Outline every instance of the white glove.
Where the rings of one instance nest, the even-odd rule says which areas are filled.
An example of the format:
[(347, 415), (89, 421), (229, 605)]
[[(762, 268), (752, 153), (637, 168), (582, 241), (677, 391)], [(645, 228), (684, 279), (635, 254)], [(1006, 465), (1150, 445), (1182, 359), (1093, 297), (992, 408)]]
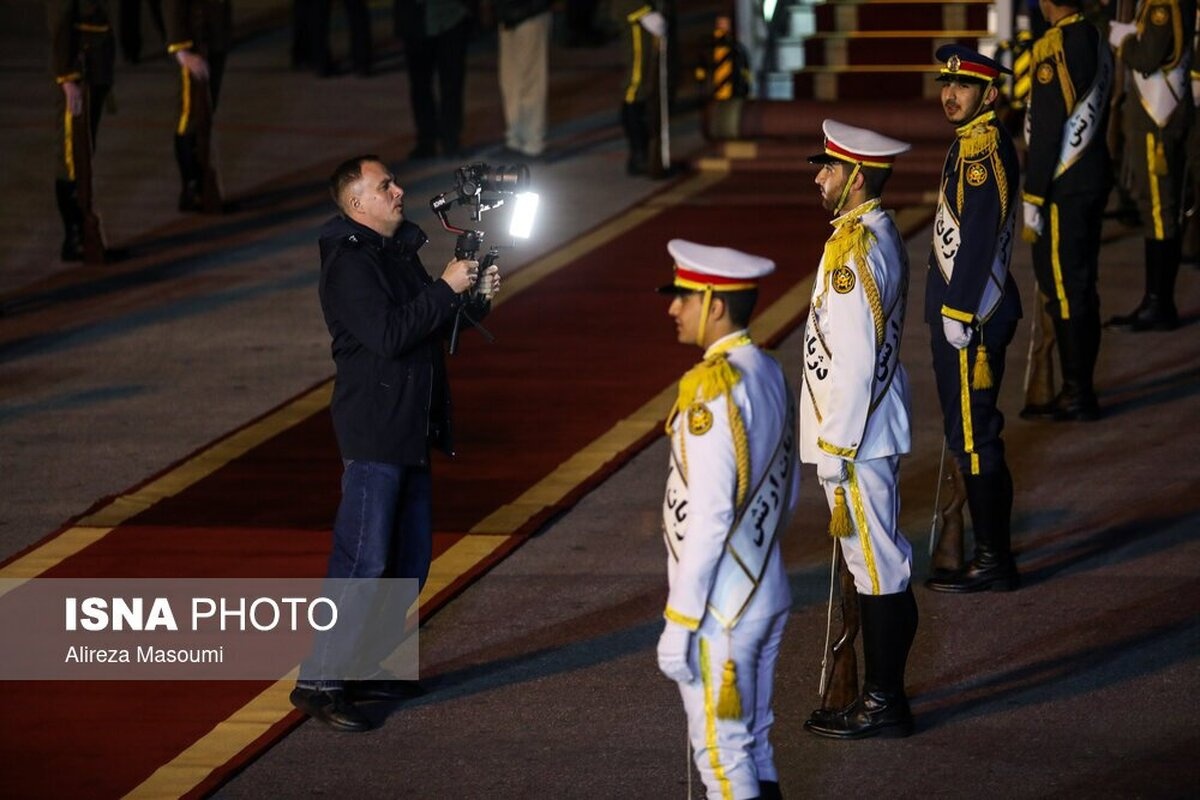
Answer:
[(1041, 208), (1038, 206), (1028, 201), (1023, 201), (1023, 219), (1025, 228), (1030, 230), (1039, 237), (1042, 235), (1044, 228), (1044, 221)]
[(842, 458), (822, 452), (817, 455), (817, 471), (818, 479), (823, 483), (841, 484), (845, 482), (847, 478), (846, 462)]
[(972, 336), (971, 329), (965, 324), (957, 320), (943, 316), (943, 329), (945, 337), (948, 343), (955, 348), (961, 350), (968, 346)]
[(681, 683), (689, 683), (694, 679), (689, 664), (689, 656), (691, 631), (679, 624), (667, 621), (657, 647), (657, 657), (659, 669), (668, 679)]
[(657, 38), (661, 39), (665, 38), (667, 31), (667, 23), (665, 18), (659, 11), (651, 11), (641, 17), (638, 21), (644, 29)]
[(66, 103), (66, 108), (72, 116), (78, 116), (82, 114), (83, 104), (83, 97), (82, 90), (78, 82), (72, 81), (66, 81), (61, 84), (61, 88), (64, 94)]
[(1115, 49), (1119, 49), (1124, 39), (1128, 36), (1136, 34), (1136, 24), (1132, 23), (1114, 22), (1110, 23), (1108, 39), (1111, 46)]
[(207, 80), (209, 73), (209, 66), (207, 60), (202, 56), (187, 50), (179, 50), (175, 52), (175, 57), (178, 63), (187, 69), (196, 80)]
[(498, 290), (500, 285), (499, 267), (493, 264), (486, 269), (477, 286), (477, 291), (479, 296), (486, 300), (491, 300)]

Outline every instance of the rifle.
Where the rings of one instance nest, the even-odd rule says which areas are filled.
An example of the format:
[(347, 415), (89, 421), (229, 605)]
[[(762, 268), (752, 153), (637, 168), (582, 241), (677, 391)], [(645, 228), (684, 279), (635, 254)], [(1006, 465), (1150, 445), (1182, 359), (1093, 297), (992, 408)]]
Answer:
[[(1123, 169), (1122, 161), (1123, 157), (1124, 137), (1122, 126), (1121, 112), (1126, 93), (1126, 71), (1119, 62), (1115, 72), (1110, 102), (1108, 125), (1106, 133), (1106, 141), (1113, 161), (1114, 172), (1118, 177), (1116, 184), (1124, 207), (1131, 205), (1132, 201), (1128, 196), (1127, 190), (1120, 179)], [(1133, 21), (1136, 8), (1136, 0), (1117, 0), (1113, 21), (1127, 23)], [(1107, 36), (1107, 25), (1102, 31), (1102, 35)]]
[(82, 96), (82, 110), (76, 122), (71, 125), (72, 136), (71, 147), (73, 152), (76, 187), (76, 200), (81, 217), (83, 261), (90, 264), (99, 264), (105, 262), (105, 248), (100, 220), (93, 208), (93, 168), (92, 164), (93, 146), (92, 133), (91, 90), (86, 80), (81, 80), (79, 84)]
[(931, 537), (931, 566), (935, 572), (954, 572), (960, 570), (964, 563), (963, 537), (964, 531), (963, 507), (966, 501), (966, 490), (964, 478), (957, 462), (953, 458), (949, 459), (950, 469), (945, 469), (945, 454), (943, 448), (943, 464), (939, 471), (939, 490), (936, 497), (940, 498), (942, 486), (950, 490), (950, 498), (944, 506), (935, 498), (935, 529), (941, 529), (936, 539), (936, 547)]
[[(858, 669), (854, 644), (860, 628), (860, 615), (858, 597), (853, 578), (841, 550), (840, 544), (834, 540), (837, 580), (840, 598), (840, 610), (842, 629), (832, 647), (828, 648), (823, 659), (820, 689), (822, 711), (839, 712), (851, 706), (858, 698)], [(827, 672), (826, 665), (832, 654), (832, 667)], [(831, 587), (830, 616), (832, 613), (832, 585)]]
[(220, 214), (223, 209), (218, 175), (213, 164), (212, 153), (213, 112), (210, 80), (195, 81), (196, 89), (193, 96), (196, 138), (196, 157), (200, 175), (201, 206), (203, 213)]
[(658, 79), (652, 86), (647, 101), (649, 127), (651, 134), (648, 149), (647, 172), (651, 178), (661, 178), (666, 176), (670, 166), (669, 141), (669, 99), (667, 71), (667, 46), (665, 40), (654, 37), (655, 46), (651, 69), (658, 73)]

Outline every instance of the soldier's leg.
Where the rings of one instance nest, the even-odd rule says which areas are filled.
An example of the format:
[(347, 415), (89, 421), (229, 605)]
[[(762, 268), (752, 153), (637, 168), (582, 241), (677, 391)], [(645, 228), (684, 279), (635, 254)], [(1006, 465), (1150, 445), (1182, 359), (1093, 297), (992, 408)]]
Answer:
[(366, 0), (344, 0), (346, 13), (350, 36), (350, 51), (352, 67), (356, 74), (363, 78), (371, 74), (373, 63), (373, 56), (370, 23), (370, 14)]
[(438, 134), (444, 156), (455, 158), (459, 157), (464, 116), (464, 93), (466, 70), (466, 52), (470, 29), (470, 23), (465, 20), (438, 37), (436, 52), (439, 95)]
[(1141, 150), (1143, 161), (1134, 172), (1135, 184), (1145, 229), (1145, 287), (1142, 301), (1130, 313), (1111, 317), (1107, 324), (1112, 327), (1137, 332), (1152, 330), (1172, 330), (1178, 325), (1178, 317), (1174, 302), (1174, 286), (1180, 259), (1180, 210), (1182, 205), (1185, 161), (1184, 128), (1173, 120), (1164, 131), (1142, 133)]
[(408, 154), (411, 159), (429, 158), (436, 155), (437, 127), (437, 107), (433, 89), (435, 61), (435, 45), (432, 39), (421, 36), (405, 35), (404, 42), (410, 91), (410, 100), (417, 137), (416, 147)]
[(949, 576), (931, 578), (925, 586), (936, 591), (959, 593), (979, 591), (987, 588), (1008, 589), (1016, 588), (1018, 577), (1011, 555), (1010, 524), (1013, 493), (1011, 477), (1004, 456), (1004, 444), (1001, 436), (1004, 420), (997, 403), (1003, 377), (1007, 345), (1011, 341), (1016, 325), (1015, 321), (1002, 324), (985, 323), (981, 338), (986, 345), (986, 359), (993, 376), (992, 387), (979, 387), (972, 379), (972, 366), (979, 354), (975, 346), (958, 352), (957, 407), (956, 431), (961, 431), (963, 449), (959, 457), (963, 471), (975, 540), (975, 555), (963, 570)]
[(649, 83), (656, 80), (656, 75), (650, 74), (649, 70), (653, 60), (653, 38), (636, 22), (625, 26), (623, 45), (626, 62), (630, 67), (623, 93), (621, 112), (621, 122), (628, 142), (629, 156), (627, 163), (627, 173), (632, 175), (645, 174), (647, 170), (648, 152), (651, 135), (648, 118), (647, 99), (649, 92)]
[(55, 156), (56, 168), (55, 193), (56, 205), (65, 231), (60, 250), (60, 258), (64, 261), (81, 261), (83, 257), (82, 228), (83, 220), (76, 192), (75, 157), (73, 147), (73, 126), (82, 123), (82, 117), (72, 117), (66, 110), (65, 96), (59, 87), (55, 86), (53, 90), (56, 96), (56, 116)]
[[(693, 751), (694, 762), (702, 777), (709, 798), (753, 798), (758, 796), (758, 779), (751, 751), (753, 740), (750, 730), (749, 704), (756, 693), (756, 661), (759, 647), (767, 632), (772, 618), (745, 620), (731, 632), (724, 631), (709, 615), (693, 639), (695, 676), (692, 682), (679, 685), (688, 721), (688, 732)], [(743, 703), (741, 718), (721, 719), (718, 713), (719, 701), (728, 668), (727, 662), (733, 659), (737, 691)]]

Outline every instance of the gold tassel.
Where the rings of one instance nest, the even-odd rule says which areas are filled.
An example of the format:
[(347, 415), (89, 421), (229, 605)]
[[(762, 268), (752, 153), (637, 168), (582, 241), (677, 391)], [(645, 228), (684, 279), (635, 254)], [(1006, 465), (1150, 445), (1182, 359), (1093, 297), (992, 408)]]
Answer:
[(717, 704), (717, 715), (719, 719), (729, 720), (742, 719), (742, 705), (737, 686), (736, 665), (732, 659), (728, 659), (724, 665), (722, 681)]
[(835, 501), (829, 528), (829, 533), (832, 537), (839, 538), (849, 536), (854, 532), (846, 498), (844, 487), (838, 486), (834, 490)]
[(1156, 142), (1154, 161), (1154, 170), (1156, 175), (1165, 177), (1168, 173), (1168, 167), (1164, 149), (1162, 139), (1158, 138)]
[(992, 388), (994, 384), (994, 378), (987, 357), (986, 346), (980, 345), (977, 350), (975, 360), (973, 381), (972, 382), (972, 389), (977, 390), (983, 390)]

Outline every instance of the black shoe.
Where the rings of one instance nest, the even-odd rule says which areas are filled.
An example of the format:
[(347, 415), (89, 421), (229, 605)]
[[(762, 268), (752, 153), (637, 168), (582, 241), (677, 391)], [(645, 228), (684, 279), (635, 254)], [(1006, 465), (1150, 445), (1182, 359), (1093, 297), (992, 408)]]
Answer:
[(931, 577), (924, 583), (929, 590), (951, 593), (970, 593), (988, 590), (1001, 591), (1012, 591), (1019, 587), (1019, 574), (1011, 556), (1002, 557), (989, 553), (980, 553), (963, 569), (948, 575)]
[(345, 691), (325, 691), (317, 689), (308, 689), (297, 686), (291, 693), (290, 700), (293, 706), (335, 730), (346, 732), (362, 732), (371, 729), (371, 723), (363, 713), (351, 703)]
[(83, 260), (83, 256), (82, 233), (78, 228), (68, 229), (65, 235), (61, 246), (60, 255), (61, 260), (65, 262), (78, 262)]
[(912, 734), (914, 727), (913, 717), (906, 698), (901, 693), (889, 693), (877, 690), (867, 690), (848, 710), (828, 716), (810, 718), (804, 725), (805, 730), (822, 737), (840, 739), (856, 739), (876, 736), (902, 738)]
[(1100, 419), (1101, 411), (1094, 396), (1086, 395), (1069, 395), (1062, 391), (1054, 404), (1054, 413), (1051, 418), (1055, 421), (1079, 421), (1090, 422)]
[(400, 702), (417, 698), (425, 695), (429, 692), (416, 680), (385, 679), (377, 680), (349, 681), (346, 685), (346, 690), (351, 700), (358, 702), (378, 701), (383, 702)]
[(759, 780), (759, 800), (782, 800), (782, 795), (778, 781), (763, 781)]
[(203, 208), (203, 197), (198, 180), (189, 180), (184, 182), (179, 198), (178, 207), (179, 211), (184, 212), (200, 212)]
[(1054, 402), (1040, 404), (1027, 404), (1018, 412), (1018, 416), (1023, 419), (1030, 420), (1055, 420), (1057, 411)]
[(1107, 327), (1134, 332), (1174, 330), (1178, 325), (1178, 314), (1173, 305), (1169, 305), (1153, 297), (1148, 296), (1129, 314), (1113, 316), (1104, 324)]

